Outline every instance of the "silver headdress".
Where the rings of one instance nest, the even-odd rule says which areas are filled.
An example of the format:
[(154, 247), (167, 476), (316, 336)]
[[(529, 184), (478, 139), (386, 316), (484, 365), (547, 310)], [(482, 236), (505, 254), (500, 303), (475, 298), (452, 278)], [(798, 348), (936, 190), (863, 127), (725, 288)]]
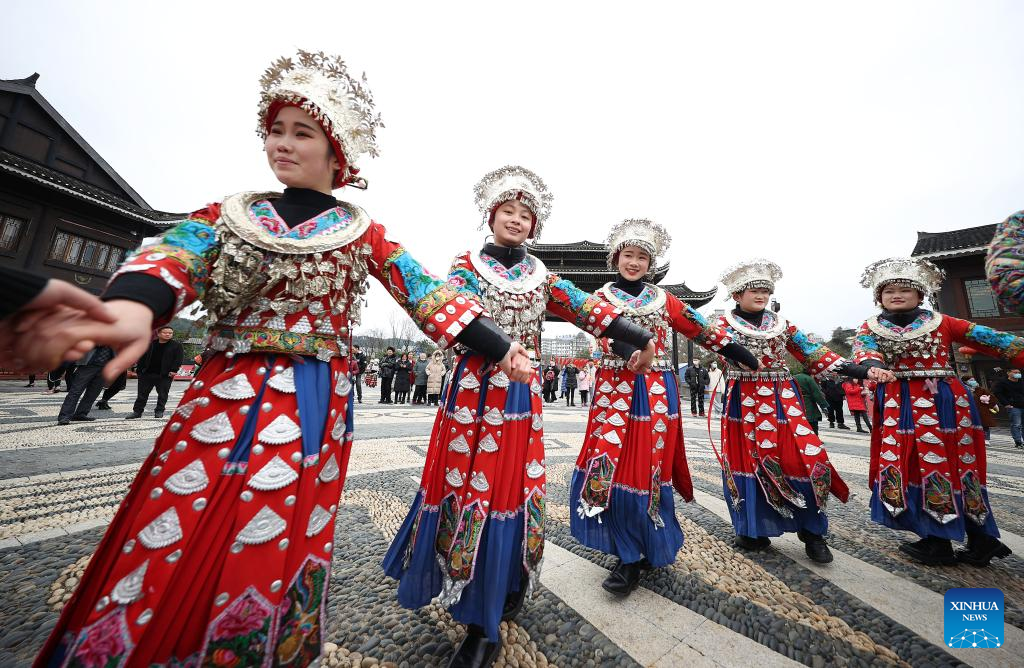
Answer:
[(887, 285), (896, 284), (911, 287), (921, 291), (926, 299), (933, 299), (940, 288), (945, 276), (944, 271), (926, 259), (905, 257), (895, 257), (877, 261), (864, 268), (860, 282), (862, 286), (871, 290), (876, 303), (880, 303), (881, 290)]
[(607, 266), (613, 271), (617, 270), (615, 257), (625, 246), (636, 246), (647, 252), (650, 257), (650, 263), (648, 277), (653, 277), (657, 264), (657, 260), (667, 252), (671, 242), (671, 235), (663, 226), (648, 219), (626, 219), (611, 228), (606, 241), (608, 247)]
[(529, 237), (536, 241), (540, 236), (543, 225), (551, 211), (553, 196), (541, 178), (533, 172), (521, 166), (509, 165), (488, 173), (474, 187), (475, 202), (482, 215), (482, 227), (486, 227), (490, 222), (492, 213), (495, 207), (507, 201), (516, 200), (527, 206), (535, 216), (535, 223)]
[(299, 50), (296, 57), (297, 63), (287, 57), (280, 58), (269, 66), (261, 78), (261, 94), (259, 106), (257, 134), (266, 140), (272, 118), (280, 104), (294, 104), (313, 116), (321, 125), (334, 145), (342, 151), (345, 165), (335, 182), (335, 187), (347, 184), (365, 188), (365, 179), (355, 176), (359, 170), (354, 164), (363, 153), (375, 157), (380, 156), (375, 134), (377, 128), (384, 127), (379, 114), (375, 114), (373, 98), (367, 86), (365, 73), (359, 81), (350, 75), (343, 60), (339, 57)]
[(721, 274), (719, 280), (726, 287), (727, 299), (734, 294), (749, 289), (765, 288), (774, 292), (776, 282), (782, 278), (783, 274), (781, 268), (775, 263), (769, 260), (761, 258), (755, 258), (732, 265)]

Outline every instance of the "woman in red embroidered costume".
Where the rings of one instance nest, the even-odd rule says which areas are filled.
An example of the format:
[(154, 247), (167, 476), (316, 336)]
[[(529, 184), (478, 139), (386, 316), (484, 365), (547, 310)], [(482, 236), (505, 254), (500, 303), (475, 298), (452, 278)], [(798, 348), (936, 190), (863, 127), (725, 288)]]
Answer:
[(278, 61), (265, 74), (258, 126), (271, 167), (286, 193), (242, 193), (194, 213), (125, 263), (112, 279), (105, 298), (118, 319), (114, 325), (72, 328), (74, 336), (120, 343), (123, 349), (107, 374), (117, 373), (148, 339), (150, 330), (193, 301), (201, 300), (211, 314), (210, 343), (216, 351), (188, 389), (134, 482), (39, 658), (36, 665), (97, 666), (126, 665), (308, 665), (320, 655), (338, 498), (345, 478), (353, 430), (347, 345), (369, 274), (381, 282), (431, 338), (448, 346), (457, 338), (499, 359), (509, 375), (526, 378), (529, 361), (520, 347), (486, 324), (479, 302), (431, 276), (357, 206), (333, 199), (332, 188), (361, 184), (353, 162), (363, 153), (377, 154), (373, 130), (380, 125), (363, 84), (350, 77), (340, 59), (300, 51), (298, 58)]
[[(921, 540), (900, 545), (901, 551), (926, 564), (945, 565), (958, 560), (979, 567), (1011, 553), (1000, 541), (986, 486), (986, 455), (984, 431), (974, 399), (950, 364), (950, 346), (955, 343), (969, 345), (1018, 367), (1024, 366), (1024, 339), (920, 307), (926, 297), (934, 297), (943, 282), (943, 271), (925, 259), (891, 258), (868, 265), (864, 272), (861, 285), (872, 290), (876, 302), (884, 310), (861, 325), (854, 342), (854, 359), (865, 365), (889, 367), (897, 379), (876, 388), (869, 474), (872, 520), (887, 527), (915, 532)], [(966, 535), (967, 549), (953, 553), (951, 540), (963, 541)]]
[(637, 374), (626, 369), (624, 362), (633, 352), (625, 342), (601, 340), (604, 353), (595, 383), (595, 400), (571, 485), (570, 505), (578, 510), (569, 520), (573, 536), (586, 546), (617, 556), (619, 561), (602, 586), (611, 593), (625, 597), (636, 588), (642, 567), (662, 567), (673, 562), (684, 538), (674, 511), (673, 486), (687, 502), (693, 499), (692, 486), (684, 449), (683, 431), (679, 413), (679, 390), (672, 364), (664, 355), (674, 330), (713, 350), (756, 369), (757, 361), (744, 348), (730, 343), (730, 336), (673, 295), (642, 280), (653, 275), (656, 259), (668, 251), (671, 236), (661, 225), (644, 219), (629, 219), (613, 227), (608, 238), (608, 267), (619, 272), (618, 280), (599, 289), (595, 295), (616, 306), (629, 320), (654, 332), (657, 360), (649, 374)]
[(729, 362), (723, 404), (721, 455), (724, 486), (739, 548), (757, 550), (769, 546), (770, 537), (796, 531), (810, 560), (826, 564), (834, 559), (824, 539), (827, 527), (826, 503), (830, 493), (845, 503), (849, 490), (830, 462), (820, 439), (807, 421), (799, 389), (786, 366), (787, 350), (815, 376), (830, 370), (847, 376), (882, 380), (889, 372), (854, 365), (821, 344), (815, 343), (791, 323), (766, 308), (775, 285), (782, 275), (781, 269), (772, 261), (757, 259), (732, 266), (719, 278), (738, 306), (719, 318), (719, 325), (729, 331), (734, 341), (745, 346), (759, 359), (760, 369), (754, 373)]
[[(457, 620), (469, 625), (469, 633), (451, 660), (450, 666), (489, 666), (500, 649), (499, 622), (512, 617), (538, 581), (544, 541), (545, 473), (541, 387), (536, 371), (528, 383), (512, 382), (479, 355), (467, 350), (458, 358), (434, 425), (419, 493), (384, 560), (385, 573), (400, 580), (398, 595), (401, 605), (416, 609), (437, 596)], [(506, 332), (529, 349), (540, 351), (540, 332), (545, 312), (552, 312), (596, 336), (616, 336), (641, 349), (630, 363), (644, 365), (654, 356), (651, 335), (623, 318), (615, 308), (546, 270), (544, 264), (521, 245), (529, 238), (537, 239), (550, 210), (551, 194), (536, 173), (513, 165), (488, 173), (476, 187), (476, 202), (495, 239), (479, 251), (462, 253), (455, 258), (448, 283), (481, 300)]]

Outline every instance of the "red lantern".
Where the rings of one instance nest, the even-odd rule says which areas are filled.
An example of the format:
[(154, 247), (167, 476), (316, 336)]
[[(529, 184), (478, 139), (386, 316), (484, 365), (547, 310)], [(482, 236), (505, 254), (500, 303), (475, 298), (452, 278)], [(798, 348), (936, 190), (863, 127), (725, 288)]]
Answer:
[(970, 346), (963, 345), (958, 348), (958, 352), (962, 355), (969, 361), (974, 355), (978, 354), (979, 350)]

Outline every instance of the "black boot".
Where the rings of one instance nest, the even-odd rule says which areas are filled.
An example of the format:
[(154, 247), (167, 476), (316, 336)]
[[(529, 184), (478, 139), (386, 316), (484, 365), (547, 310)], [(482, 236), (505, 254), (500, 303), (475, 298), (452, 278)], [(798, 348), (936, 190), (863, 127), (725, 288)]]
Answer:
[(850, 430), (850, 427), (847, 426), (843, 423), (839, 423), (837, 427), (838, 429), (843, 430)]
[(620, 560), (616, 566), (602, 583), (602, 587), (607, 591), (617, 596), (624, 597), (629, 595), (638, 586), (641, 569), (641, 562), (625, 563)]
[(95, 405), (96, 409), (103, 410), (112, 410), (111, 406), (106, 402), (101, 400)]
[(493, 665), (500, 651), (501, 642), (489, 642), (482, 628), (474, 625), (469, 625), (466, 637), (453, 655), (448, 664), (448, 668), (488, 668)]
[(815, 562), (824, 564), (833, 562), (833, 556), (828, 547), (823, 537), (802, 529), (797, 532), (798, 537), (805, 545), (805, 551), (809, 559)]
[(993, 558), (1004, 558), (1012, 553), (1010, 549), (994, 537), (980, 533), (968, 533), (967, 549), (963, 550), (956, 550), (955, 555), (957, 561), (977, 567), (987, 567)]
[(753, 551), (759, 551), (768, 547), (771, 543), (770, 538), (766, 537), (751, 537), (743, 535), (736, 535), (735, 544), (742, 549)]
[(953, 565), (956, 561), (950, 540), (936, 537), (931, 536), (912, 543), (904, 543), (899, 546), (900, 551), (914, 559), (927, 565)]

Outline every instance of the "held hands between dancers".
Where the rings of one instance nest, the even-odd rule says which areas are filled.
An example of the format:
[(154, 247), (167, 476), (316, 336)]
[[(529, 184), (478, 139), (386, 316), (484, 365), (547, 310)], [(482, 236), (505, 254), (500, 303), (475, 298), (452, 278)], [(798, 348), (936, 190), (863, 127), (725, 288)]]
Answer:
[[(117, 355), (104, 367), (104, 378), (109, 382), (116, 378), (144, 354), (152, 338), (153, 312), (143, 304), (127, 300), (113, 300), (105, 304), (95, 297), (83, 292), (86, 297), (58, 289), (48, 296), (45, 291), (38, 297), (40, 308), (33, 302), (0, 333), (0, 349), (6, 350), (20, 368), (54, 368), (62, 361), (76, 361), (97, 345), (110, 345)], [(528, 353), (519, 343), (513, 343), (498, 365), (513, 382), (529, 382), (533, 368)], [(59, 303), (56, 299), (67, 299), (66, 305)]]
[(42, 313), (31, 313), (17, 319), (12, 328), (12, 353), (14, 358), (22, 361), (24, 368), (55, 368), (61, 361), (77, 361), (97, 345), (107, 345), (114, 349), (116, 355), (104, 368), (104, 378), (109, 382), (116, 378), (144, 354), (151, 341), (154, 324), (152, 311), (143, 304), (127, 300), (113, 300), (104, 304), (100, 302), (100, 311), (84, 311), (68, 308), (54, 308)]
[(82, 323), (108, 324), (115, 322), (115, 316), (109, 307), (97, 297), (64, 281), (51, 278), (42, 290), (10, 316), (0, 321), (0, 353), (15, 370), (30, 370), (57, 367), (63, 360), (77, 361), (97, 344), (86, 338), (65, 338), (66, 344), (54, 347), (45, 345), (48, 335), (59, 334), (64, 328)]

